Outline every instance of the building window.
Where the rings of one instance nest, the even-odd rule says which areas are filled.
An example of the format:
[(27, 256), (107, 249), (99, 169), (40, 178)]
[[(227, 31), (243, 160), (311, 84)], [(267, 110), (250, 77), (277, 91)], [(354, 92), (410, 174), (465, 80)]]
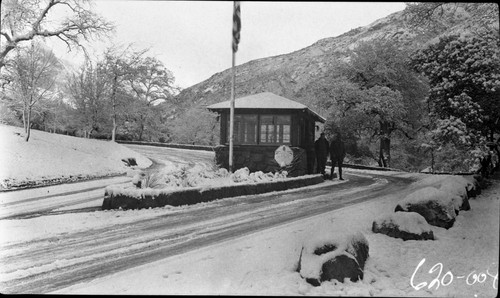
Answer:
[(280, 116), (276, 115), (261, 115), (260, 120), (260, 144), (290, 144), (291, 122), (291, 116), (289, 115)]
[[(243, 115), (239, 114), (234, 116), (234, 135), (233, 144), (291, 144), (291, 115), (260, 115), (260, 118), (256, 115)], [(227, 143), (229, 143), (230, 135), (230, 127), (229, 118), (228, 116), (227, 125)]]
[[(257, 138), (258, 116), (256, 115), (234, 115), (234, 137), (233, 142), (236, 144), (257, 144)], [(227, 129), (227, 139), (229, 143), (230, 124), (228, 116)]]

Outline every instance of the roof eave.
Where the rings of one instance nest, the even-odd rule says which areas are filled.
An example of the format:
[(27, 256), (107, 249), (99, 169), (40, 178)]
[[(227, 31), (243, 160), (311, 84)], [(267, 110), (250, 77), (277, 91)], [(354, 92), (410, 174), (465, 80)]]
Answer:
[[(314, 118), (314, 120), (318, 122), (324, 123), (326, 122), (326, 118), (325, 118), (313, 111), (308, 108), (301, 110), (308, 113)], [(208, 110), (221, 113), (222, 111), (226, 111), (230, 109), (228, 108), (223, 108), (221, 107), (217, 108), (207, 107)], [(235, 110), (253, 110), (258, 108), (235, 108)], [(296, 109), (276, 109), (279, 110), (298, 110)], [(273, 110), (271, 109), (266, 109), (269, 110)]]
[(314, 111), (308, 108), (306, 108), (307, 112), (313, 117), (315, 121), (319, 122), (324, 123), (326, 122), (326, 118), (323, 117)]

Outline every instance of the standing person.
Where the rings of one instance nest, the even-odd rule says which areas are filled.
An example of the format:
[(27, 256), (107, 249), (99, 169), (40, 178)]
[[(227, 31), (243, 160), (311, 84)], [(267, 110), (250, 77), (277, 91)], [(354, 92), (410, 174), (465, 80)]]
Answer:
[(334, 169), (336, 165), (338, 166), (339, 178), (339, 180), (344, 180), (342, 177), (342, 168), (343, 160), (345, 156), (345, 148), (340, 132), (336, 131), (330, 145), (330, 156), (332, 164), (331, 168), (331, 172), (330, 179), (333, 179)]
[(325, 174), (325, 168), (328, 156), (329, 150), (329, 144), (325, 137), (325, 133), (323, 131), (320, 136), (315, 142), (315, 150), (317, 165), (317, 173)]

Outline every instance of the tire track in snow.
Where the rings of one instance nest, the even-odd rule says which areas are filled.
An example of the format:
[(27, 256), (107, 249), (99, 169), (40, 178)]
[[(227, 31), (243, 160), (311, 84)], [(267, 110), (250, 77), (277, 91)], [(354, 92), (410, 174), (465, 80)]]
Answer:
[(316, 215), (375, 198), (398, 190), (407, 186), (411, 181), (402, 178), (384, 177), (386, 181), (351, 175), (348, 182), (337, 184), (332, 184), (316, 188), (245, 197), (223, 199), (201, 207), (187, 208), (179, 212), (160, 214), (156, 217), (145, 219), (132, 223), (120, 224), (104, 228), (15, 244), (10, 246), (0, 247), (0, 258), (5, 266), (0, 271), (0, 287), (4, 293), (45, 293), (99, 277), (202, 247), (235, 238), (289, 222)]

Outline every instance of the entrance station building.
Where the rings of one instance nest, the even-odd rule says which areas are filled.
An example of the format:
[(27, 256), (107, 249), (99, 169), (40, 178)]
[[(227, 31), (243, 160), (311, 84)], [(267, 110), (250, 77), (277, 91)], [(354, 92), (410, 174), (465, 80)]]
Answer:
[[(326, 119), (302, 104), (269, 92), (264, 92), (235, 99), (234, 120), (233, 155), (233, 169), (236, 170), (247, 166), (251, 172), (261, 171), (265, 173), (286, 170), (289, 176), (297, 176), (314, 173), (314, 147), (316, 122), (324, 123)], [(217, 165), (229, 169), (229, 142), (230, 100), (207, 106), (209, 110), (220, 114), (220, 145), (215, 148)], [(293, 160), (280, 164), (276, 161), (277, 149), (293, 153)]]

